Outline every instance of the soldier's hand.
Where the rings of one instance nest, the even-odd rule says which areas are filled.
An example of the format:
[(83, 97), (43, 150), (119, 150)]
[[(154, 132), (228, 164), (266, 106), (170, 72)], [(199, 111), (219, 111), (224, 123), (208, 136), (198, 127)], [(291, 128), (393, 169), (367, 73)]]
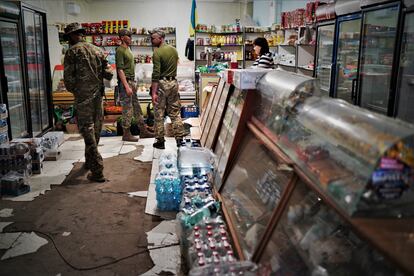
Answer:
[(125, 87), (126, 91), (126, 93), (129, 97), (130, 96), (134, 93), (133, 92), (130, 86), (129, 85)]
[(158, 95), (157, 94), (153, 94), (152, 97), (152, 102), (154, 106), (157, 104), (158, 104)]

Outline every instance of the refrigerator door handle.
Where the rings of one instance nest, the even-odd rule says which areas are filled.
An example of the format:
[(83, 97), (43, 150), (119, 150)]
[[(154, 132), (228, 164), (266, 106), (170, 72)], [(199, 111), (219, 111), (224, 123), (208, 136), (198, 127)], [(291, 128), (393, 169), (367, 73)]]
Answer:
[(4, 75), (4, 79), (5, 81), (4, 82), (5, 86), (4, 84), (5, 89), (4, 90), (7, 95), (8, 91), (8, 88), (9, 90), (8, 85), (8, 80), (6, 75)]
[(351, 98), (354, 104), (356, 104), (356, 93), (355, 89), (356, 87), (356, 83), (357, 79), (356, 78), (352, 80), (352, 87), (351, 94)]

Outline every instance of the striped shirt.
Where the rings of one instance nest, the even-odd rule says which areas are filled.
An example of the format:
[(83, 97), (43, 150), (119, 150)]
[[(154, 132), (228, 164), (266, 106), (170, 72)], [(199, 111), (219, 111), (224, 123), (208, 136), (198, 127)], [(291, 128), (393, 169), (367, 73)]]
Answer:
[(265, 68), (269, 68), (274, 69), (274, 63), (272, 55), (273, 54), (269, 52), (269, 53), (264, 54), (257, 58), (253, 65), (253, 67)]

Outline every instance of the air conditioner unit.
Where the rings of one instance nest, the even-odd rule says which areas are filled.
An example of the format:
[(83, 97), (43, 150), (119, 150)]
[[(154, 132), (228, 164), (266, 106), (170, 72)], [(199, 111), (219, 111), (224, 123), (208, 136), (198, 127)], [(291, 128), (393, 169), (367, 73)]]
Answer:
[(66, 7), (67, 13), (71, 15), (75, 15), (75, 16), (80, 14), (80, 6), (76, 3), (72, 2), (68, 2)]

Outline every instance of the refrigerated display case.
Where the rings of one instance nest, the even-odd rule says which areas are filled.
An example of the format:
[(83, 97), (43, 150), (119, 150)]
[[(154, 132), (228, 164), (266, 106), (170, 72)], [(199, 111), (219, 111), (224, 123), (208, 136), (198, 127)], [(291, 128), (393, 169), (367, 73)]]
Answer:
[(317, 30), (317, 44), (316, 65), (315, 76), (320, 82), (320, 87), (323, 95), (328, 96), (330, 95), (331, 78), (332, 78), (331, 72), (332, 68), (333, 60), (334, 39), (335, 31), (335, 21), (331, 21), (331, 22), (318, 25)]
[(49, 126), (48, 97), (46, 86), (45, 61), (45, 44), (43, 35), (45, 31), (45, 27), (41, 15), (37, 12), (31, 9), (23, 8), (23, 20), (25, 35), (25, 51), (27, 64), (29, 89), (33, 136), (39, 135), (43, 130)]
[(336, 45), (334, 61), (335, 72), (332, 95), (333, 97), (342, 99), (352, 104), (356, 104), (356, 88), (358, 73), (359, 50), (360, 42), (361, 14), (356, 14), (338, 17), (336, 35)]
[(400, 55), (399, 70), (397, 86), (397, 106), (396, 117), (413, 124), (414, 122), (414, 52), (414, 10), (413, 7), (404, 14), (404, 25), (403, 29), (401, 51)]
[(19, 137), (23, 137), (28, 135), (27, 115), (25, 95), (25, 90), (23, 78), (23, 71), (21, 46), (19, 42), (18, 29), (18, 23), (15, 21), (9, 21), (3, 18), (0, 18), (0, 41), (1, 45), (0, 49), (3, 67), (1, 65), (2, 84), (2, 93), (1, 102), (8, 104), (9, 121), (10, 131), (9, 135), (14, 138)]
[(10, 129), (9, 134), (11, 139), (22, 137), (39, 135), (51, 127), (52, 121), (51, 94), (51, 79), (49, 57), (47, 45), (46, 14), (42, 11), (27, 4), (17, 1), (0, 1), (0, 19), (1, 45), (0, 49), (2, 62), (0, 63), (2, 90), (1, 100), (8, 105), (10, 121), (9, 125)]
[(398, 29), (398, 25), (401, 8), (400, 1), (393, 3), (374, 6), (363, 11), (361, 48), (359, 59), (360, 59), (359, 70), (360, 77), (358, 87), (359, 106), (386, 115), (393, 115), (394, 92), (395, 83), (394, 72), (397, 68), (393, 69), (395, 62), (394, 60), (396, 51), (400, 51), (396, 48)]

